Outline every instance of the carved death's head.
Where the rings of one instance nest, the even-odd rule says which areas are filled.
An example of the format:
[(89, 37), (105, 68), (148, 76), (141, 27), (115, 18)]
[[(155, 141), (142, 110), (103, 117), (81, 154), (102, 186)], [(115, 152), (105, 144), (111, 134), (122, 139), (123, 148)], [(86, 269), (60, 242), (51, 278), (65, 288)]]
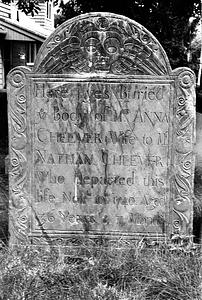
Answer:
[[(147, 34), (143, 34), (136, 29), (125, 26), (120, 22), (112, 22), (111, 20), (104, 17), (100, 17), (95, 20), (95, 22), (89, 21), (81, 21), (73, 25), (66, 34), (66, 37), (61, 40), (48, 54), (41, 64), (43, 67), (42, 74), (45, 70), (48, 73), (98, 73), (102, 72), (116, 74), (160, 74), (164, 72), (163, 68), (156, 59), (153, 53), (155, 49), (156, 45), (152, 44), (150, 38)], [(58, 39), (62, 39), (59, 35)]]

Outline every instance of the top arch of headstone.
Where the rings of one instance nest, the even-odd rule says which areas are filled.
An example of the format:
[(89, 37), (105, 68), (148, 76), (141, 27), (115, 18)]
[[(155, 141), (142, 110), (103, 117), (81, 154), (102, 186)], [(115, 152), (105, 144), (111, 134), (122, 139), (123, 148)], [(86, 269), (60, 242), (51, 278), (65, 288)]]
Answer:
[(130, 19), (123, 16), (110, 13), (88, 13), (69, 20), (64, 23), (55, 30), (42, 46), (37, 56), (33, 70), (35, 73), (50, 74), (86, 74), (84, 73), (99, 74), (101, 73), (113, 75), (169, 75), (171, 71), (169, 60), (164, 50), (156, 38), (146, 29), (138, 23)]

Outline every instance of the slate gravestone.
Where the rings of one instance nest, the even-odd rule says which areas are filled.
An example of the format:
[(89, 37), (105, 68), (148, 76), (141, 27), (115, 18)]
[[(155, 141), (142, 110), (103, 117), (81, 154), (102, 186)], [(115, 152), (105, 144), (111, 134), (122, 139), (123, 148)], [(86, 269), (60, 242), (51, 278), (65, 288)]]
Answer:
[(108, 13), (90, 13), (69, 20), (56, 29), (41, 47), (32, 71), (25, 67), (18, 67), (12, 70), (8, 77), (9, 145), (11, 166), (9, 178), (10, 192), (10, 227), (11, 243), (28, 243), (38, 244), (51, 243), (57, 245), (70, 245), (76, 237), (96, 238), (101, 236), (111, 239), (121, 238), (135, 239), (141, 236), (164, 238), (174, 233), (189, 235), (192, 231), (192, 203), (194, 164), (193, 145), (195, 141), (195, 78), (193, 72), (185, 67), (172, 71), (166, 54), (154, 36), (139, 24), (125, 17)]

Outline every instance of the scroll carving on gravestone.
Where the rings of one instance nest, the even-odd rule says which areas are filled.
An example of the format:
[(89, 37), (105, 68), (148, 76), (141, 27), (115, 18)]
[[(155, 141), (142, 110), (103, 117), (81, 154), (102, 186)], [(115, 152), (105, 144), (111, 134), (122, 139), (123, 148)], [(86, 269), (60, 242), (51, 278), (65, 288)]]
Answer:
[(193, 152), (193, 146), (195, 143), (195, 74), (188, 69), (184, 68), (180, 68), (173, 72), (176, 76), (176, 95), (175, 118), (174, 129), (175, 127), (174, 138), (175, 152), (173, 156), (174, 160), (173, 162), (174, 166), (173, 171), (174, 175), (174, 179), (172, 183), (174, 192), (173, 197), (173, 220), (172, 220), (174, 231), (175, 233), (192, 234), (193, 210), (193, 188), (194, 170), (195, 162)]
[(29, 213), (30, 205), (27, 204), (30, 200), (29, 185), (28, 183), (29, 179), (28, 172), (29, 168), (28, 163), (28, 137), (27, 118), (27, 103), (28, 99), (26, 83), (26, 74), (30, 70), (23, 68), (17, 68), (13, 70), (8, 83), (9, 86), (8, 93), (13, 96), (9, 98), (9, 107), (8, 111), (9, 117), (9, 132), (10, 138), (9, 149), (10, 163), (9, 186), (9, 207), (11, 208), (9, 218), (10, 218), (9, 229), (11, 236), (11, 243), (13, 237), (23, 243), (28, 240), (29, 219), (30, 211)]
[(140, 237), (147, 237), (151, 239), (168, 238), (173, 234), (190, 235), (192, 231), (194, 158), (193, 147), (195, 140), (195, 76), (189, 68), (180, 68), (172, 71), (166, 54), (154, 36), (139, 24), (125, 17), (106, 13), (91, 13), (69, 20), (56, 29), (41, 47), (32, 71), (23, 67), (16, 68), (10, 72), (8, 77), (9, 127), (9, 144), (11, 161), (10, 182), (10, 223), (11, 243), (23, 243), (61, 245), (65, 246), (79, 243), (79, 237), (94, 241), (100, 238), (106, 238), (112, 241), (120, 238), (127, 239), (136, 239)]

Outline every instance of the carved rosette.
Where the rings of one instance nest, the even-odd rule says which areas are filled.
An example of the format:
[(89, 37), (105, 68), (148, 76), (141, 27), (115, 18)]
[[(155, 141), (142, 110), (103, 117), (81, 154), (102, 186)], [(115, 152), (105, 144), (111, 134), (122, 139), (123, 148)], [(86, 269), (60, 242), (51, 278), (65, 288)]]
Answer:
[(27, 68), (19, 67), (14, 69), (9, 73), (7, 82), (8, 98), (9, 145), (10, 168), (9, 175), (9, 217), (10, 243), (13, 244), (23, 244), (28, 242), (29, 218), (28, 219), (29, 213), (28, 212), (29, 208), (28, 173), (28, 164), (27, 160), (28, 142), (27, 138), (28, 134), (27, 130), (27, 95), (26, 91), (27, 87), (26, 74), (30, 70)]
[(175, 94), (174, 121), (173, 128), (174, 132), (173, 137), (173, 145), (174, 145), (172, 157), (172, 169), (173, 167), (171, 186), (172, 196), (172, 214), (171, 218), (172, 228), (172, 233), (176, 233), (182, 235), (192, 235), (193, 209), (193, 193), (194, 171), (194, 165), (195, 161), (194, 156), (193, 149), (195, 141), (195, 75), (190, 69), (184, 68), (179, 68), (174, 71), (175, 79)]

